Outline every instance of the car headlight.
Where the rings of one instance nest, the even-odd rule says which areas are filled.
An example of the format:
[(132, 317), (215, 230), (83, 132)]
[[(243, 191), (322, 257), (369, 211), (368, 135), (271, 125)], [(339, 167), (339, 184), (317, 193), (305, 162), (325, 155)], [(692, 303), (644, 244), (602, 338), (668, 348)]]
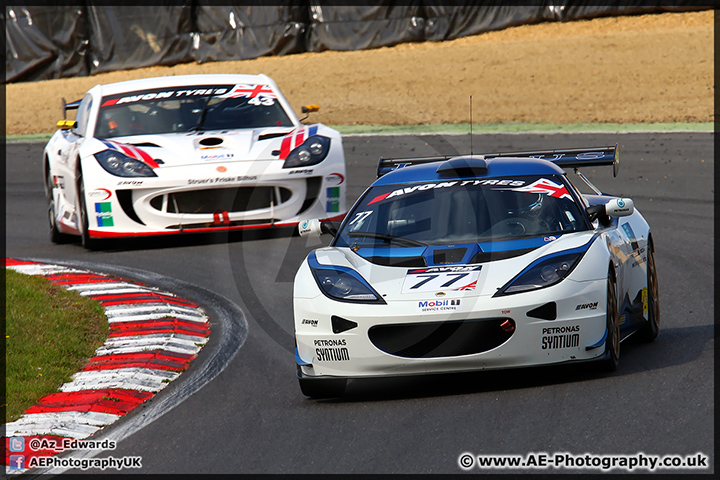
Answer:
[(109, 173), (116, 176), (125, 177), (157, 177), (153, 169), (146, 164), (136, 159), (123, 154), (114, 150), (104, 150), (94, 155), (99, 164)]
[(584, 247), (580, 249), (575, 249), (556, 253), (539, 259), (532, 263), (509, 282), (498, 290), (494, 297), (511, 294), (525, 292), (551, 286), (560, 282), (570, 274), (586, 251)]
[(308, 262), (312, 273), (321, 291), (328, 297), (334, 300), (352, 303), (369, 303), (384, 304), (386, 303), (378, 293), (364, 280), (360, 274), (349, 268), (338, 266), (320, 265), (316, 259), (314, 253), (311, 253), (308, 258)]
[(283, 168), (290, 168), (303, 167), (317, 164), (321, 162), (327, 157), (330, 147), (330, 138), (318, 135), (314, 135), (305, 140), (302, 144), (290, 152), (286, 158)]

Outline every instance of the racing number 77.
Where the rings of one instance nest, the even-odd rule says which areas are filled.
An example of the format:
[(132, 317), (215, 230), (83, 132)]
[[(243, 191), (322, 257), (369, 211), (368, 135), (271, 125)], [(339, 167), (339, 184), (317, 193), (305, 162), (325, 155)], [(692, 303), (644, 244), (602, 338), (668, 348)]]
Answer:
[[(462, 278), (468, 275), (468, 273), (460, 273), (454, 274), (450, 273), (445, 276), (454, 276), (456, 277), (440, 286), (439, 288), (446, 288), (450, 286)], [(428, 277), (420, 282), (409, 288), (412, 289), (417, 289), (429, 282), (440, 276), (439, 274), (431, 275), (417, 275), (417, 277)]]

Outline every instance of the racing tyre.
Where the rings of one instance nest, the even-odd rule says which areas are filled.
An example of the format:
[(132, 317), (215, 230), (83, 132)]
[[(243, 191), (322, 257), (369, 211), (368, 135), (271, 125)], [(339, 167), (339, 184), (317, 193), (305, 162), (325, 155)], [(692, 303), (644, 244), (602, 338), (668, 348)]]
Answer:
[(82, 233), (81, 234), (81, 242), (83, 247), (90, 250), (96, 249), (98, 246), (98, 241), (90, 237), (89, 232), (89, 222), (85, 197), (84, 183), (81, 171), (78, 176), (77, 185), (77, 192), (79, 207), (80, 221)]
[(53, 190), (52, 176), (48, 174), (46, 182), (47, 189), (48, 209), (49, 233), (49, 237), (52, 243), (59, 244), (68, 243), (72, 238), (72, 236), (63, 233), (58, 229), (56, 221), (56, 214)]
[(660, 315), (659, 304), (659, 294), (656, 268), (654, 258), (654, 247), (649, 243), (647, 258), (647, 296), (648, 320), (635, 335), (637, 339), (643, 342), (652, 342), (658, 336)]
[(606, 318), (608, 334), (607, 332), (605, 357), (603, 361), (603, 370), (609, 372), (613, 372), (617, 370), (619, 362), (620, 352), (619, 314), (618, 309), (617, 290), (615, 278), (612, 271), (608, 273), (607, 292)]
[(302, 393), (306, 396), (312, 398), (330, 398), (342, 396), (346, 386), (346, 379), (318, 379), (298, 378)]

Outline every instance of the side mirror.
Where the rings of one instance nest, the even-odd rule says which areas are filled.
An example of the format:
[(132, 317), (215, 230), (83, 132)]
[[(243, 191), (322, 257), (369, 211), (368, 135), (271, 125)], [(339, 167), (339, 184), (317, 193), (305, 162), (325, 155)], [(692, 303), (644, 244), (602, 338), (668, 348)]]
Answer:
[(634, 203), (632, 199), (628, 198), (616, 198), (609, 201), (605, 206), (605, 212), (608, 216), (613, 217), (621, 217), (628, 216), (634, 213)]
[(77, 126), (77, 122), (73, 120), (61, 120), (56, 123), (57, 128), (64, 130), (76, 128)]
[(319, 219), (310, 219), (302, 221), (298, 224), (298, 230), (301, 237), (318, 237), (325, 233), (331, 234), (333, 237), (337, 232), (337, 226), (331, 222), (322, 223)]
[(315, 104), (312, 104), (308, 105), (304, 105), (301, 107), (302, 113), (307, 114), (299, 121), (301, 122), (305, 120), (309, 117), (309, 113), (315, 112), (319, 111), (319, 105)]
[(628, 216), (634, 213), (634, 204), (631, 198), (613, 198), (605, 204), (599, 205), (593, 205), (587, 208), (587, 212), (590, 218), (590, 221), (599, 220), (602, 225), (609, 226), (611, 222), (611, 217), (619, 217)]

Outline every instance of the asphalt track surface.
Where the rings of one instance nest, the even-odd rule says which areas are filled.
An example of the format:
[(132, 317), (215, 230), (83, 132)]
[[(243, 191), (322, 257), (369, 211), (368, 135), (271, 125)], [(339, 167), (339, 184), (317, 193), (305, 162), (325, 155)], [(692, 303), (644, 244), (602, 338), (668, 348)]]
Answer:
[[(7, 144), (6, 256), (60, 263), (79, 263), (142, 278), (147, 285), (160, 275), (165, 289), (175, 281), (188, 293), (188, 284), (208, 293), (207, 304), (220, 300), (227, 312), (242, 312), (248, 331), (227, 329), (216, 318), (210, 341), (187, 373), (189, 379), (222, 348), (231, 350), (217, 376), (178, 404), (171, 398), (184, 390), (182, 377), (110, 430), (132, 423), (143, 428), (129, 429), (113, 452), (99, 452), (98, 457), (142, 456), (143, 469), (132, 473), (463, 473), (457, 462), (461, 453), (510, 455), (534, 453), (684, 455), (709, 455), (710, 468), (694, 473), (714, 473), (714, 196), (713, 135), (709, 133), (637, 133), (629, 134), (486, 134), (473, 137), (474, 153), (609, 145), (619, 143), (622, 169), (614, 179), (609, 168), (586, 169), (585, 173), (602, 191), (631, 197), (654, 231), (660, 291), (661, 332), (654, 344), (622, 343), (620, 369), (609, 375), (583, 365), (350, 382), (343, 399), (316, 401), (303, 397), (296, 382), (292, 332), (292, 282), (296, 269), (310, 250), (331, 240), (327, 235), (312, 241), (285, 234), (224, 234), (110, 243), (102, 251), (86, 251), (77, 243), (53, 246), (48, 239), (41, 163), (43, 143)], [(374, 178), (378, 157), (467, 153), (471, 146), (467, 135), (346, 137), (348, 201), (352, 202)], [(595, 473), (600, 470), (533, 470), (534, 473)], [(153, 402), (169, 405), (152, 415)], [(511, 473), (474, 468), (475, 473)], [(203, 306), (202, 295), (191, 297)], [(223, 339), (230, 332), (238, 338)]]

